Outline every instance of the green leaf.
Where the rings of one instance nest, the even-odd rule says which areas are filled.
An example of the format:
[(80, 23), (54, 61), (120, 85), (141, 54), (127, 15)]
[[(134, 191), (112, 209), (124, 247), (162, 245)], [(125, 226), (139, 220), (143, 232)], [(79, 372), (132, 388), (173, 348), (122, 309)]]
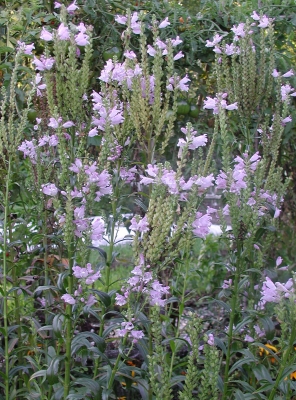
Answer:
[(169, 342), (171, 350), (173, 353), (176, 351), (176, 345), (174, 340), (172, 338)]
[(234, 364), (229, 371), (229, 374), (231, 374), (237, 369), (241, 370), (241, 367), (245, 364), (247, 363), (248, 364), (254, 363), (256, 361), (254, 357), (245, 357), (241, 359), (240, 359), (234, 363)]
[(252, 322), (252, 318), (251, 317), (247, 317), (242, 320), (244, 321), (242, 321), (235, 326), (234, 333), (238, 333), (242, 330), (241, 329), (245, 327), (245, 325), (250, 324), (248, 323)]
[(271, 376), (269, 372), (265, 366), (261, 364), (259, 364), (253, 368), (253, 372), (256, 378), (259, 382), (262, 381), (266, 382), (267, 381), (272, 386), (274, 383)]
[(73, 384), (76, 385), (80, 385), (85, 387), (90, 390), (93, 394), (97, 394), (99, 392), (100, 388), (99, 384), (94, 380), (89, 378), (76, 378)]
[(93, 289), (92, 288), (92, 292), (96, 294), (100, 299), (100, 301), (106, 306), (104, 307), (109, 307), (111, 304), (111, 297), (106, 293), (99, 290)]
[(7, 53), (9, 53), (14, 52), (14, 48), (9, 47), (5, 46), (1, 46), (0, 49), (0, 54)]
[(46, 381), (50, 384), (48, 385), (53, 385), (59, 382), (59, 373), (58, 375), (60, 361), (64, 359), (66, 357), (64, 356), (55, 356), (51, 361), (49, 366), (47, 370), (46, 371)]
[(30, 381), (34, 379), (39, 377), (43, 377), (42, 383), (44, 383), (46, 379), (46, 370), (42, 370), (38, 371), (32, 374), (29, 380)]
[(64, 331), (63, 326), (64, 328), (64, 322), (65, 318), (64, 315), (60, 314), (56, 314), (53, 320), (52, 327), (52, 329), (56, 337), (60, 339), (63, 338)]
[(103, 353), (105, 349), (106, 346), (105, 341), (103, 338), (92, 332), (81, 332), (77, 334), (72, 341), (71, 347), (71, 351), (72, 351), (72, 347), (79, 346), (79, 342), (83, 340), (87, 340), (88, 344), (87, 348), (88, 347), (91, 347), (91, 345), (89, 341), (86, 339), (90, 339), (95, 342), (99, 350)]
[(107, 259), (107, 253), (102, 249), (98, 247), (92, 246), (88, 246), (88, 248), (93, 249), (99, 252), (102, 257), (105, 261), (106, 263)]

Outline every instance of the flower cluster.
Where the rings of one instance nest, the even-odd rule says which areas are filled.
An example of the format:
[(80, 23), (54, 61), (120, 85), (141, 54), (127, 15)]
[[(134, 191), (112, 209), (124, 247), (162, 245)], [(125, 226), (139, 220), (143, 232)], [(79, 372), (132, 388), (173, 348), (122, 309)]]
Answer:
[[(154, 184), (158, 184), (165, 185), (167, 189), (170, 194), (179, 195), (179, 199), (182, 201), (187, 201), (187, 192), (191, 189), (193, 185), (197, 185), (199, 193), (204, 193), (205, 190), (214, 185), (214, 180), (213, 173), (205, 177), (201, 176), (200, 177), (196, 176), (191, 177), (186, 181), (183, 176), (179, 178), (181, 179), (177, 179), (177, 174), (175, 171), (159, 166), (149, 164), (146, 170), (148, 177), (140, 175), (141, 178), (140, 183), (144, 185)], [(206, 135), (202, 135), (195, 138), (197, 147), (203, 145), (202, 143), (205, 143), (206, 139)]]
[[(42, 40), (47, 41), (53, 41), (56, 37), (58, 40), (65, 41), (70, 40), (71, 36), (71, 32), (69, 28), (63, 23), (61, 23), (56, 31), (52, 33), (48, 31), (44, 26), (43, 28), (40, 37)], [(90, 43), (89, 42), (89, 37), (86, 33), (87, 29), (83, 23), (81, 23), (77, 26), (74, 26), (74, 29), (79, 32), (75, 36), (74, 34), (74, 39), (75, 43), (79, 46), (85, 46)]]
[(262, 308), (265, 304), (269, 302), (278, 303), (284, 298), (288, 298), (294, 293), (293, 280), (291, 277), (285, 284), (279, 282), (273, 283), (271, 279), (267, 276), (265, 280), (263, 283), (261, 294), (260, 307)]
[[(212, 41), (208, 40), (206, 42), (206, 47), (213, 47), (213, 51), (218, 54), (224, 54), (228, 56), (236, 55), (240, 55), (240, 47), (235, 44), (235, 43), (240, 41), (241, 38), (245, 38), (248, 35), (252, 35), (253, 31), (254, 30), (250, 30), (246, 23), (242, 23), (232, 26), (231, 30), (234, 34), (233, 43), (231, 44), (220, 45), (220, 43), (224, 37), (219, 35), (220, 34), (215, 34)], [(259, 16), (255, 10), (251, 16), (254, 21), (258, 21), (258, 27), (262, 29), (266, 28), (271, 25), (272, 20), (265, 15)], [(252, 25), (253, 26), (257, 25), (254, 22)]]
[(134, 329), (135, 327), (133, 323), (125, 321), (121, 323), (121, 329), (119, 329), (115, 330), (115, 334), (120, 337), (123, 337), (127, 335), (130, 339), (131, 338), (133, 343), (137, 343), (138, 340), (143, 338), (145, 335), (143, 331)]
[(169, 294), (169, 287), (162, 284), (157, 280), (153, 280), (153, 275), (151, 271), (147, 271), (150, 267), (149, 265), (145, 266), (144, 256), (141, 253), (140, 258), (140, 263), (131, 271), (132, 277), (127, 280), (127, 286), (123, 286), (121, 290), (124, 294), (122, 295), (118, 293), (116, 295), (116, 304), (120, 306), (125, 305), (128, 301), (131, 292), (136, 292), (145, 294), (147, 296), (149, 304), (152, 305), (165, 306), (165, 299), (162, 298), (164, 295)]
[(182, 133), (184, 133), (186, 137), (186, 141), (182, 138), (179, 139), (177, 146), (180, 147), (179, 154), (178, 152), (178, 157), (181, 158), (184, 147), (187, 146), (188, 149), (193, 150), (197, 149), (198, 147), (205, 146), (208, 140), (206, 134), (198, 136), (196, 136), (197, 132), (198, 131), (194, 131), (192, 127), (185, 127), (187, 128), (182, 127), (181, 129)]
[(91, 264), (87, 262), (86, 268), (82, 268), (79, 266), (73, 266), (73, 274), (79, 281), (78, 287), (75, 291), (73, 296), (69, 294), (64, 294), (61, 298), (64, 302), (72, 305), (76, 304), (81, 303), (89, 307), (96, 303), (95, 296), (87, 293), (88, 289), (84, 290), (86, 285), (91, 285), (98, 280), (101, 276), (100, 271), (95, 272), (92, 268)]
[[(123, 103), (118, 100), (116, 92), (113, 93), (114, 97), (112, 100), (113, 105), (111, 107), (111, 99), (105, 96), (104, 99), (102, 95), (94, 91), (93, 90), (92, 97), (93, 105), (93, 109), (97, 115), (98, 113), (99, 119), (95, 116), (92, 117), (92, 123), (96, 127), (89, 131), (88, 136), (93, 137), (98, 134), (98, 129), (105, 131), (106, 125), (107, 124), (112, 127), (120, 124), (124, 121), (123, 112)], [(112, 61), (110, 59), (107, 63), (107, 65), (111, 63), (113, 65)]]
[(226, 99), (228, 95), (227, 93), (218, 93), (216, 97), (212, 98), (208, 96), (204, 102), (204, 104), (203, 108), (213, 110), (213, 114), (220, 114), (218, 113), (222, 110), (220, 109), (233, 110), (237, 110), (238, 108), (237, 102), (236, 102), (232, 104), (227, 104)]

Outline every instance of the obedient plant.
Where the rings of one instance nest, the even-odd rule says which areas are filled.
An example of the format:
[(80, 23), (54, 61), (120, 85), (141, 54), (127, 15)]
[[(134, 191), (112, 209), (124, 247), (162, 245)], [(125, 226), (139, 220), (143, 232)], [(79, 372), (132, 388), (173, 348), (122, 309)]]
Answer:
[[(273, 30), (272, 21), (254, 12), (252, 17), (255, 21), (233, 27), (234, 43), (226, 44), (218, 34), (205, 44), (217, 53), (216, 69), (218, 92), (215, 97), (207, 97), (203, 107), (215, 115), (215, 127), (211, 142), (208, 133), (200, 132), (190, 123), (181, 128), (176, 168), (162, 157), (174, 133), (178, 96), (188, 90), (189, 77), (175, 74), (174, 62), (184, 55), (177, 48), (182, 42), (179, 37), (168, 37), (165, 32), (170, 20), (158, 21), (153, 17), (146, 27), (147, 16), (136, 13), (117, 16), (114, 21), (123, 26), (124, 58), (108, 60), (99, 77), (101, 92), (93, 91), (89, 86), (92, 28), (72, 19), (77, 6), (75, 2), (66, 7), (55, 1), (60, 18), (57, 29), (42, 29), (40, 37), (45, 47), (44, 54), (31, 60), (36, 73), (31, 89), (36, 93), (34, 101), (39, 113), (30, 135), (21, 142), (27, 109), (16, 126), (16, 114), (13, 110), (6, 121), (4, 117), (6, 104), (15, 104), (13, 92), (8, 100), (3, 89), (1, 140), (7, 169), (3, 201), (5, 212), (3, 233), (3, 331), (5, 367), (3, 391), (5, 398), (75, 399), (79, 398), (114, 399), (124, 395), (146, 399), (240, 398), (243, 389), (252, 398), (274, 398), (277, 393), (292, 393), (295, 389), (283, 380), (294, 371), (292, 350), (294, 345), (294, 281), (273, 283), (265, 270), (267, 251), (278, 223), (285, 188), (277, 160), (284, 125), (290, 121), (289, 101), (295, 90), (283, 81), (292, 75), (291, 71), (282, 75), (274, 67)], [(12, 240), (8, 237), (9, 195), (12, 163), (17, 151), (23, 155), (27, 173), (26, 185), (36, 206), (34, 230), (38, 243), (39, 258), (31, 260), (31, 268), (39, 261), (43, 267), (35, 293), (44, 324), (31, 317), (31, 332), (21, 321), (19, 298), (14, 296), (15, 318), (8, 316), (9, 293), (19, 290), (18, 279), (30, 279), (12, 268), (13, 289), (9, 286), (10, 272), (6, 255)], [(195, 238), (203, 240), (209, 234), (213, 219), (219, 221), (227, 248), (225, 262), (227, 277), (217, 300), (229, 313), (228, 331), (204, 328), (202, 320), (186, 308), (192, 266), (195, 262), (192, 251)], [(270, 302), (277, 303), (276, 313), (282, 325), (281, 348), (284, 356), (273, 355), (282, 363), (277, 375), (273, 370), (268, 385), (263, 384), (265, 363), (257, 357), (257, 348), (273, 351), (260, 343), (265, 335), (263, 310), (267, 310)], [(134, 267), (119, 291), (114, 289), (112, 273), (116, 259), (117, 230), (127, 209), (131, 214), (129, 227), (131, 231)], [(219, 209), (204, 205), (205, 195), (210, 188), (221, 192), (225, 204)], [(231, 146), (235, 133), (229, 128), (232, 119), (245, 140), (238, 149)], [(214, 172), (213, 155), (218, 140), (222, 143), (221, 170)], [(33, 47), (20, 43), (16, 58), (16, 72), (20, 54), (30, 55)], [(34, 352), (25, 353), (23, 337), (35, 337)], [(277, 96), (270, 115), (265, 111), (272, 92)], [(132, 35), (138, 35), (140, 46), (138, 52), (133, 46)], [(14, 384), (19, 370), (22, 375), (23, 386)], [(147, 29), (151, 31), (153, 44), (146, 44)], [(251, 39), (259, 33), (261, 48)], [(246, 363), (257, 364), (251, 372), (246, 369)], [(268, 60), (262, 48), (268, 45), (270, 49)], [(188, 160), (192, 160), (191, 175), (187, 174)], [(53, 269), (51, 257), (58, 259), (58, 265)], [(279, 256), (274, 264), (279, 268), (282, 260)], [(138, 208), (131, 207), (130, 199), (134, 199)], [(245, 357), (236, 361), (237, 351)]]

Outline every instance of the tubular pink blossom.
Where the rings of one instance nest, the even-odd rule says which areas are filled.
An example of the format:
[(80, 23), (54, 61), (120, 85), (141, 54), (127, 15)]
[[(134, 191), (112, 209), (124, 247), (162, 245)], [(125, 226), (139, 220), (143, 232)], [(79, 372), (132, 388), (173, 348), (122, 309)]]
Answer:
[(168, 21), (168, 17), (166, 17), (165, 20), (162, 21), (159, 25), (159, 29), (161, 29), (166, 28), (169, 24), (170, 26), (170, 22)]

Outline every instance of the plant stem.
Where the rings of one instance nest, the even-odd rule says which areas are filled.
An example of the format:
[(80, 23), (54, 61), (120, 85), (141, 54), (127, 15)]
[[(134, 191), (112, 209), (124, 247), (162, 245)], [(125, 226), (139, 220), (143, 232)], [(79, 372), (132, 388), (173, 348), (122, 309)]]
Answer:
[(226, 357), (226, 362), (224, 376), (223, 395), (222, 400), (227, 400), (228, 379), (231, 353), (231, 348), (233, 336), (234, 321), (236, 313), (236, 308), (238, 297), (238, 286), (240, 277), (241, 267), (240, 269), (241, 257), (241, 244), (238, 240), (237, 245), (237, 259), (235, 275), (234, 281), (233, 294), (231, 301), (231, 306), (230, 319), (228, 333), (228, 343)]
[[(65, 337), (66, 342), (65, 367), (64, 390), (64, 398), (66, 399), (69, 393), (70, 385), (71, 358), (71, 347), (73, 327), (72, 320), (72, 305), (67, 303), (66, 310), (66, 339)], [(68, 293), (72, 295), (73, 293), (73, 270), (74, 256), (73, 239), (72, 242), (68, 249), (69, 268), (68, 285)]]
[[(185, 260), (186, 270), (182, 291), (179, 308), (178, 322), (176, 331), (175, 336), (177, 339), (179, 336), (180, 324), (181, 320), (181, 316), (182, 316), (185, 304), (185, 293), (187, 285), (187, 281), (189, 266), (189, 257), (190, 256), (186, 255), (186, 262)], [(173, 369), (175, 356), (176, 354), (176, 350), (172, 352), (171, 359), (169, 374), (169, 380), (171, 380), (172, 373)]]
[(4, 378), (5, 382), (5, 400), (9, 400), (9, 352), (8, 321), (8, 306), (7, 283), (8, 270), (7, 261), (7, 254), (8, 250), (7, 241), (7, 236), (9, 209), (9, 190), (11, 170), (11, 157), (9, 157), (8, 162), (8, 169), (6, 177), (5, 194), (4, 206), (3, 237), (3, 308), (4, 330), (4, 340), (5, 374)]
[[(117, 372), (119, 363), (121, 359), (121, 354), (119, 351), (119, 353), (116, 360), (112, 370), (112, 372), (109, 380), (108, 387), (109, 390), (112, 389), (113, 384), (116, 373)], [(125, 346), (127, 338), (127, 334), (123, 339), (122, 346), (123, 347)]]
[(294, 344), (296, 331), (296, 327), (295, 323), (293, 323), (290, 337), (289, 341), (288, 348), (285, 350), (284, 355), (281, 361), (281, 365), (275, 382), (272, 390), (268, 398), (268, 400), (273, 400), (276, 394), (276, 391), (282, 379), (282, 375), (285, 368), (290, 354), (294, 352)]

